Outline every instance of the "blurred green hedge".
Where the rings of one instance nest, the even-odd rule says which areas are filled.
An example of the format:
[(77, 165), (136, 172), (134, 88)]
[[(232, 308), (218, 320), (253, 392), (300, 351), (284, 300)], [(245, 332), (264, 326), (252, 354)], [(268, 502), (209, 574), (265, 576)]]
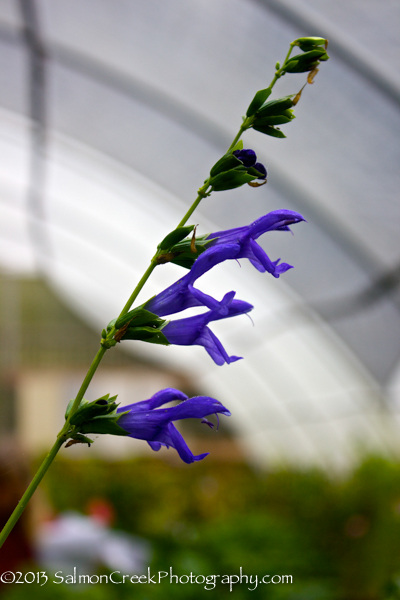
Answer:
[[(340, 480), (315, 470), (276, 470), (266, 473), (256, 472), (244, 463), (213, 462), (210, 458), (193, 466), (172, 466), (157, 459), (141, 459), (119, 462), (57, 460), (48, 475), (44, 485), (51, 503), (57, 511), (74, 510), (84, 512), (89, 499), (107, 498), (116, 509), (117, 518), (115, 527), (151, 540), (154, 552), (151, 571), (168, 570), (171, 565), (175, 574), (237, 574), (241, 565), (246, 574), (292, 574), (294, 584), (260, 585), (251, 593), (245, 584), (233, 586), (234, 598), (264, 598), (275, 600), (400, 600), (400, 465), (378, 458), (367, 458), (353, 473)], [(65, 586), (48, 584), (34, 591), (40, 599), (50, 598), (94, 600), (128, 598), (148, 599), (170, 596), (174, 598), (202, 598), (206, 595), (230, 596), (229, 585), (219, 585), (213, 590), (204, 590), (203, 585), (97, 585), (75, 591)], [(26, 600), (33, 586), (14, 586), (1, 591), (6, 600)]]

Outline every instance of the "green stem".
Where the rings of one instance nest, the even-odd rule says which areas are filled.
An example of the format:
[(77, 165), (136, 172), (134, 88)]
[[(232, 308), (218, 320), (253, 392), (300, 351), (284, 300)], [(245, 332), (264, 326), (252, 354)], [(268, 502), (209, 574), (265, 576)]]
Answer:
[(59, 437), (39, 468), (27, 489), (0, 534), (0, 549), (20, 517), (29, 501), (54, 459), (61, 446), (66, 440), (66, 436)]
[(127, 313), (140, 292), (153, 271), (156, 266), (157, 266), (156, 262), (152, 261), (140, 280), (132, 293), (118, 317), (119, 318)]
[(188, 210), (187, 212), (177, 226), (178, 227), (185, 225), (188, 220), (197, 207), (200, 203), (202, 199), (208, 195), (206, 192), (209, 187), (209, 183), (208, 183), (210, 178), (208, 178), (205, 183), (199, 190), (198, 195), (196, 199)]
[(274, 77), (269, 86), (272, 90), (276, 82), (284, 73), (283, 69), (289, 58), (295, 44), (291, 43), (289, 49), (289, 50), (284, 60), (282, 67), (277, 71), (276, 72)]
[(284, 61), (283, 66), (287, 63), (291, 53), (295, 44), (293, 43), (291, 43), (287, 54)]
[(44, 460), (21, 499), (17, 506), (4, 527), (0, 534), (0, 549), (23, 512), (26, 506), (57, 454), (64, 442), (68, 440), (69, 422), (72, 416), (76, 411), (107, 349), (102, 346), (97, 353), (91, 365), (79, 390), (65, 424), (58, 435), (54, 445)]
[(68, 433), (70, 420), (77, 410), (92, 379), (107, 349), (105, 346), (101, 346), (92, 362), (92, 363), (84, 379), (76, 397), (70, 411), (65, 423), (59, 434), (59, 437), (63, 435)]
[(239, 140), (244, 131), (248, 128), (243, 123), (238, 132), (227, 151), (227, 153), (231, 151), (235, 146)]

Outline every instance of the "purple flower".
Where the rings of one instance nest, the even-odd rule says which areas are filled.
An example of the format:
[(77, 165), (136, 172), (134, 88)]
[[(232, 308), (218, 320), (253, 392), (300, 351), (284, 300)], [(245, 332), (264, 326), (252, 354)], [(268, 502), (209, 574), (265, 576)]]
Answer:
[[(195, 397), (190, 399), (180, 391), (172, 388), (167, 388), (157, 393), (147, 400), (116, 409), (118, 414), (127, 412), (118, 418), (118, 425), (126, 431), (130, 437), (146, 440), (152, 449), (157, 451), (163, 446), (175, 448), (183, 461), (189, 464), (195, 461), (203, 460), (209, 453), (200, 454), (196, 456), (191, 452), (182, 436), (176, 428), (172, 421), (190, 418), (200, 418), (206, 423), (212, 426), (205, 417), (212, 414), (222, 414), (230, 416), (230, 412), (218, 401), (212, 398), (204, 396)], [(157, 408), (173, 400), (182, 400), (179, 405), (168, 408)]]
[(260, 179), (266, 179), (267, 177), (267, 171), (265, 167), (262, 163), (256, 162), (253, 167), (255, 169), (262, 174), (257, 178)]
[(240, 249), (240, 245), (236, 243), (227, 243), (222, 246), (210, 248), (205, 251), (197, 258), (188, 274), (173, 284), (157, 295), (144, 305), (146, 309), (161, 317), (167, 315), (182, 311), (188, 308), (198, 306), (204, 306), (223, 315), (227, 315), (226, 303), (221, 302), (193, 287), (194, 282), (202, 275), (209, 270), (215, 265), (228, 259), (235, 258)]
[[(274, 277), (278, 277), (293, 266), (286, 263), (279, 264), (280, 259), (273, 262), (255, 240), (262, 234), (273, 230), (286, 231), (290, 231), (289, 225), (291, 225), (306, 220), (299, 213), (288, 210), (279, 210), (271, 212), (255, 221), (247, 226), (216, 232), (209, 235), (207, 239), (211, 240), (212, 248), (220, 248), (221, 256), (223, 253), (223, 249), (233, 244), (239, 246), (237, 253), (228, 257), (237, 259), (242, 258), (248, 258), (258, 271), (271, 273)], [(215, 256), (214, 260), (218, 260)]]
[(206, 326), (212, 321), (223, 319), (246, 313), (252, 310), (253, 306), (246, 302), (239, 300), (233, 300), (235, 292), (230, 292), (223, 297), (218, 310), (211, 310), (199, 315), (169, 322), (162, 331), (170, 344), (181, 345), (202, 345), (217, 365), (234, 362), (242, 358), (235, 356), (229, 356), (219, 340), (211, 330)]
[(239, 159), (246, 168), (253, 168), (257, 170), (261, 175), (258, 179), (266, 179), (267, 175), (267, 171), (264, 165), (257, 162), (256, 154), (253, 150), (249, 149), (238, 150), (233, 152), (234, 156)]
[[(213, 267), (222, 262), (231, 259), (248, 258), (257, 269), (262, 272), (267, 271), (276, 277), (293, 267), (285, 263), (279, 264), (279, 260), (272, 262), (266, 253), (255, 241), (259, 236), (268, 231), (277, 230), (290, 231), (289, 226), (305, 219), (298, 213), (287, 210), (280, 210), (271, 212), (247, 226), (218, 232), (210, 234), (207, 238), (210, 242), (210, 247), (200, 254), (194, 263), (189, 273), (147, 302), (145, 308), (160, 317), (182, 311), (188, 308), (198, 306), (204, 306), (223, 315), (227, 314), (226, 305), (210, 296), (193, 287), (193, 285), (198, 278)], [(239, 152), (255, 153), (251, 150), (243, 150)]]

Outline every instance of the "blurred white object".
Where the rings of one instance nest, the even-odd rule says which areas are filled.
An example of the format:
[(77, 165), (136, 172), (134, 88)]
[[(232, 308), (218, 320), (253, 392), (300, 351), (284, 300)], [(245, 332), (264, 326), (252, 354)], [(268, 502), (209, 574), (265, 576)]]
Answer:
[(124, 574), (133, 574), (142, 573), (149, 562), (151, 553), (150, 544), (144, 540), (119, 531), (112, 530), (95, 518), (82, 515), (76, 512), (69, 511), (59, 515), (56, 519), (42, 523), (38, 532), (36, 542), (36, 556), (39, 563), (48, 571), (54, 573), (58, 571), (69, 572), (76, 566), (80, 574), (89, 574), (95, 572), (99, 566), (104, 566), (112, 570), (117, 570)]

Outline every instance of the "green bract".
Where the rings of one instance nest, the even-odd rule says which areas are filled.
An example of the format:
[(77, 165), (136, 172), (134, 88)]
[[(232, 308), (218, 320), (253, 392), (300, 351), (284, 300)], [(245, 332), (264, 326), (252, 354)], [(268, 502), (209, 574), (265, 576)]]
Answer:
[(324, 38), (318, 37), (302, 37), (304, 38), (299, 38), (293, 43), (298, 46), (299, 46), (302, 51), (306, 52), (314, 49), (318, 47), (318, 46), (322, 46), (326, 47), (329, 41)]
[(243, 148), (243, 141), (241, 140), (239, 140), (232, 149), (232, 153), (238, 150), (242, 150)]
[(185, 238), (189, 233), (193, 231), (194, 225), (191, 226), (179, 227), (174, 230), (167, 235), (161, 242), (158, 246), (158, 249), (163, 250), (167, 250)]
[(319, 49), (321, 50), (316, 49), (311, 51), (300, 54), (290, 58), (290, 59), (283, 68), (285, 72), (290, 73), (298, 73), (310, 71), (319, 65), (319, 61), (326, 61), (329, 57), (325, 50)]
[(150, 326), (155, 324), (160, 321), (158, 316), (143, 308), (143, 305), (130, 311), (115, 321), (114, 325), (118, 330), (125, 326), (128, 322), (130, 327), (138, 327), (144, 325)]
[[(208, 233), (202, 236), (196, 237), (193, 244), (192, 239), (183, 240), (171, 248), (171, 254), (175, 255), (171, 262), (185, 268), (190, 269), (199, 255), (204, 252), (211, 242), (211, 240), (207, 239)], [(193, 245), (195, 249), (193, 253)]]
[(286, 136), (280, 130), (273, 127), (274, 126), (259, 124), (257, 120), (253, 125), (253, 129), (270, 136), (278, 138), (286, 138)]
[(256, 113), (256, 119), (263, 118), (268, 116), (284, 114), (287, 110), (292, 108), (293, 104), (293, 100), (294, 94), (270, 101), (262, 105)]
[[(114, 435), (127, 435), (127, 432), (117, 424), (118, 419), (125, 413), (117, 413), (117, 409), (118, 405), (115, 401), (117, 396), (111, 397), (107, 394), (102, 397), (92, 402), (83, 399), (78, 409), (70, 419), (70, 423), (73, 427), (70, 438), (76, 442), (92, 444), (92, 440), (83, 435), (85, 433), (106, 433)], [(67, 408), (65, 417), (67, 418), (72, 407), (73, 401), (71, 401)]]
[(157, 315), (143, 308), (143, 304), (115, 320), (110, 323), (108, 328), (114, 326), (117, 330), (114, 336), (114, 340), (118, 342), (128, 339), (133, 340), (138, 340), (157, 344), (168, 345), (168, 341), (161, 332), (162, 328), (166, 325), (167, 321), (158, 317)]
[(253, 129), (270, 136), (278, 138), (284, 138), (286, 137), (280, 130), (275, 128), (274, 126), (288, 123), (295, 118), (292, 110), (293, 102), (293, 95), (289, 95), (281, 98), (264, 103), (257, 111), (252, 125)]
[[(109, 394), (108, 394), (94, 401), (90, 402), (84, 399), (75, 413), (70, 420), (71, 425), (79, 426), (86, 421), (98, 416), (106, 415), (116, 410), (118, 405), (115, 402), (116, 396), (109, 398)], [(73, 403), (72, 400), (68, 405), (65, 416), (67, 419)]]
[(228, 171), (242, 166), (242, 162), (232, 154), (226, 154), (220, 159), (215, 164), (210, 171), (210, 174), (212, 178), (220, 173)]
[(278, 125), (287, 123), (294, 119), (295, 117), (292, 110), (289, 109), (281, 113), (276, 115), (272, 115), (255, 119), (258, 126), (274, 125)]
[(255, 95), (247, 110), (246, 115), (248, 117), (252, 116), (264, 103), (270, 95), (273, 89), (270, 88), (266, 88), (258, 91)]
[(223, 191), (236, 188), (241, 186), (254, 180), (258, 178), (257, 176), (253, 176), (248, 174), (245, 167), (238, 167), (226, 172), (221, 173), (214, 177), (209, 181), (212, 186), (214, 191)]
[(78, 428), (81, 433), (88, 433), (109, 434), (113, 435), (126, 436), (130, 434), (124, 429), (120, 427), (117, 423), (118, 419), (122, 417), (122, 415), (127, 413), (117, 413), (109, 415), (97, 417), (90, 421), (86, 422)]
[[(151, 343), (165, 345), (170, 345), (167, 339), (158, 327), (154, 326), (155, 327), (149, 326), (151, 327), (142, 326), (144, 327), (128, 327), (126, 331), (122, 335), (121, 339), (126, 340), (137, 340), (146, 342)], [(163, 325), (166, 324), (166, 320), (161, 320)]]

